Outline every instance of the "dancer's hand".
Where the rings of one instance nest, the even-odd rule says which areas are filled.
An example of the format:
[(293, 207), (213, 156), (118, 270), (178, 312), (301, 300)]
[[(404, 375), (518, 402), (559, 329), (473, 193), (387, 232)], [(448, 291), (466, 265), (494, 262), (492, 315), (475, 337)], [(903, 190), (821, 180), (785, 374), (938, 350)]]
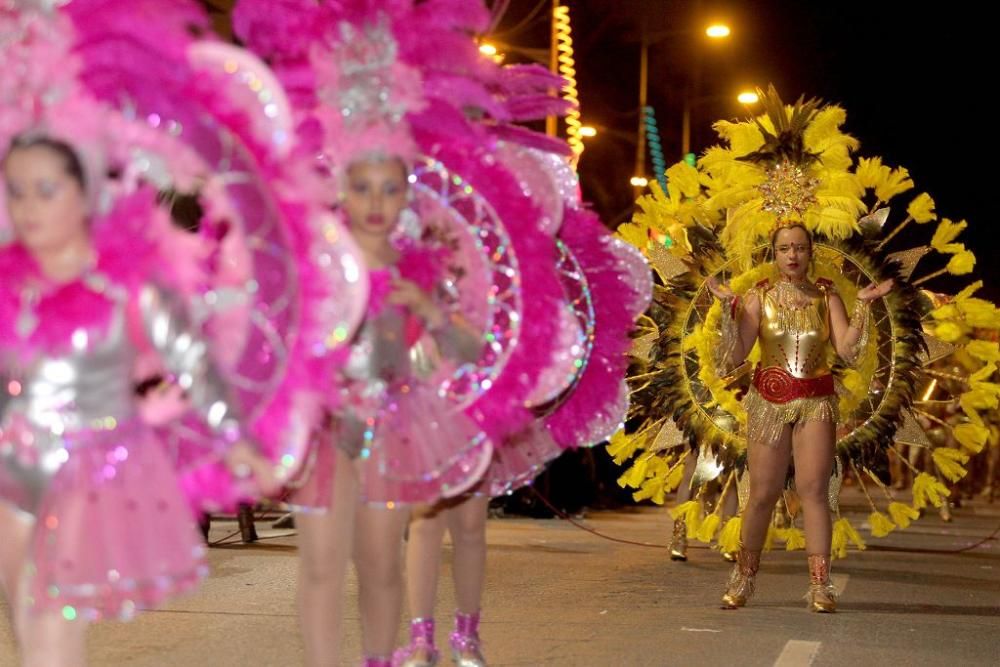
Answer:
[(894, 285), (894, 280), (890, 278), (878, 284), (872, 284), (858, 291), (857, 298), (863, 301), (869, 301), (886, 296), (892, 289)]
[(714, 275), (706, 281), (708, 288), (715, 297), (721, 300), (732, 299), (735, 295), (728, 285), (719, 281)]
[(283, 481), (279, 478), (276, 468), (264, 458), (248, 443), (241, 441), (233, 445), (224, 456), (227, 465), (236, 477), (243, 479), (252, 478), (258, 491), (262, 496), (269, 497), (277, 496), (283, 487)]
[(420, 318), (432, 329), (439, 327), (445, 320), (444, 314), (427, 293), (411, 281), (401, 278), (396, 278), (393, 282), (391, 291), (387, 298), (389, 304), (407, 307)]

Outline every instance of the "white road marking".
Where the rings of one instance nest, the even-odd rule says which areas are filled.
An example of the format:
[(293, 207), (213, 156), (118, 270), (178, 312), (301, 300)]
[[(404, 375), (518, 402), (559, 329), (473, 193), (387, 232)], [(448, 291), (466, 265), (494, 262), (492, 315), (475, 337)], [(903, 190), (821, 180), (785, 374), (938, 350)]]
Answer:
[(774, 664), (774, 667), (809, 667), (815, 659), (821, 646), (821, 642), (815, 642), (796, 640), (789, 640), (784, 647)]
[(694, 628), (682, 627), (680, 631), (697, 632), (703, 632), (718, 633), (723, 632), (719, 629), (701, 628)]

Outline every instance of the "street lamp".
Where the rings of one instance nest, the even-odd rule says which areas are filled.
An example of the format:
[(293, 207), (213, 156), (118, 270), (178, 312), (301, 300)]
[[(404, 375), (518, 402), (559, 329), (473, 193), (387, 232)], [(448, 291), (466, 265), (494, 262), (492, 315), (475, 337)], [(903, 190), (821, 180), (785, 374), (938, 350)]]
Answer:
[(737, 101), (741, 104), (749, 106), (757, 104), (759, 101), (759, 97), (757, 93), (752, 91), (744, 91), (739, 93), (737, 97)]
[(633, 176), (630, 180), (630, 184), (635, 187), (640, 188), (645, 188), (648, 184), (648, 179), (643, 176)]
[[(723, 41), (731, 35), (732, 31), (729, 26), (721, 23), (716, 23), (706, 27), (704, 33), (692, 30), (670, 30), (662, 32), (649, 33), (643, 28), (641, 35), (640, 65), (638, 141), (637, 140), (635, 173), (641, 173), (645, 170), (646, 134), (646, 124), (642, 112), (648, 105), (648, 51), (651, 44), (674, 37), (686, 36), (690, 39), (703, 34), (716, 41)], [(691, 71), (686, 84), (682, 122), (682, 155), (690, 155), (691, 143), (691, 107), (700, 94), (700, 49), (694, 46), (691, 62)], [(633, 177), (633, 186), (636, 179), (643, 177)]]
[(730, 36), (731, 30), (729, 26), (721, 23), (717, 23), (711, 25), (706, 28), (705, 34), (712, 39), (723, 39)]
[(589, 138), (596, 137), (597, 133), (597, 129), (595, 127), (587, 125), (579, 127), (578, 133), (580, 137)]
[[(691, 140), (692, 108), (701, 94), (701, 52), (696, 47), (694, 56), (691, 60), (691, 73), (684, 99), (684, 106), (682, 120), (682, 156), (691, 153)], [(709, 38), (715, 41), (724, 40), (730, 36), (732, 31), (728, 25), (721, 23), (713, 23), (706, 28), (705, 33)]]
[(490, 58), (496, 63), (500, 64), (504, 61), (505, 55), (499, 50), (497, 46), (491, 43), (485, 42), (478, 47), (481, 54)]

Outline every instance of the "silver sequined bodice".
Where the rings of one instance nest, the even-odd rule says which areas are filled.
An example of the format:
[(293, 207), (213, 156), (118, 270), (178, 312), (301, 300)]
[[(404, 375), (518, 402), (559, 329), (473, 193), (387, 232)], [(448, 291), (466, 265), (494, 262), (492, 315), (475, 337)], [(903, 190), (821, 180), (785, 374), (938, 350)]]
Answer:
[(469, 363), (477, 359), (481, 350), (481, 342), (474, 336), (453, 325), (431, 333), (432, 342), (422, 335), (416, 342), (407, 341), (407, 315), (403, 309), (392, 307), (385, 307), (367, 318), (352, 341), (349, 358), (343, 370), (345, 381), (341, 395), (336, 439), (337, 445), (352, 457), (358, 456), (370, 434), (368, 423), (384, 405), (387, 395), (393, 387), (400, 387), (411, 381), (423, 381), (432, 376), (444, 356), (462, 363)]
[(409, 350), (405, 340), (405, 318), (398, 309), (388, 308), (375, 315), (370, 317), (364, 322), (351, 345), (350, 355), (344, 371), (345, 376), (353, 381), (390, 383), (409, 374), (410, 359)]
[(0, 500), (8, 500), (30, 512), (35, 509), (54, 475), (72, 454), (73, 448), (92, 441), (103, 431), (114, 431), (120, 423), (137, 418), (137, 398), (134, 391), (133, 371), (139, 352), (129, 333), (128, 298), (138, 299), (133, 311), (138, 313), (143, 335), (196, 407), (215, 430), (238, 428), (221, 378), (213, 371), (206, 343), (191, 330), (181, 303), (150, 284), (131, 297), (111, 285), (104, 292), (113, 302), (110, 319), (99, 333), (80, 328), (73, 331), (68, 341), (60, 341), (56, 350), (37, 349), (27, 345), (0, 351)]
[(102, 340), (94, 341), (83, 328), (74, 332), (71, 348), (60, 354), (47, 355), (37, 354), (32, 359), (14, 360), (3, 368), (7, 389), (0, 397), (4, 404), (0, 408), (5, 422), (14, 415), (22, 416), (36, 429), (60, 433), (91, 427), (109, 417), (120, 419), (130, 417), (134, 409), (130, 374), (136, 355), (134, 348), (126, 342), (123, 318), (115, 316)]

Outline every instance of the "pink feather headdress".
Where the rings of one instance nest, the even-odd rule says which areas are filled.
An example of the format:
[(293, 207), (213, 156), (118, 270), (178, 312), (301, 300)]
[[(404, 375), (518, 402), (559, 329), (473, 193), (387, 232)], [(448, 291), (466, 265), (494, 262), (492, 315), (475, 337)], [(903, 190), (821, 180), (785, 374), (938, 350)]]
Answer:
[[(235, 324), (247, 341), (227, 364), (227, 375), (245, 380), (235, 391), (249, 429), (270, 459), (290, 468), (303, 462), (303, 427), (313, 423), (318, 407), (327, 394), (336, 356), (329, 353), (350, 337), (363, 312), (368, 283), (353, 243), (330, 214), (317, 206), (298, 162), (289, 155), (290, 106), (264, 65), (251, 55), (210, 38), (206, 12), (191, 0), (78, 0), (56, 7), (40, 8), (0, 0), (0, 142), (36, 129), (64, 141), (86, 156), (94, 155), (100, 196), (115, 204), (115, 216), (95, 216), (95, 233), (100, 241), (112, 220), (111, 237), (134, 247), (137, 240), (149, 240), (156, 248), (140, 257), (125, 254), (123, 261), (145, 277), (158, 265), (178, 274), (178, 263), (211, 264), (226, 244), (208, 256), (179, 251), (170, 239), (195, 237), (172, 229), (151, 190), (196, 194), (206, 208), (201, 227), (237, 222), (251, 263), (238, 269), (235, 279), (254, 317)], [(220, 461), (215, 441), (184, 436), (177, 459), (193, 504), (203, 507), (233, 506), (242, 492)], [(225, 274), (207, 265), (210, 283), (187, 295), (210, 305), (225, 287)], [(224, 335), (219, 339), (229, 352), (238, 336)], [(158, 21), (148, 21), (153, 8)]]
[[(466, 0), (396, 0), (377, 2), (370, 0), (280, 0), (239, 0), (233, 14), (234, 29), (247, 46), (268, 60), (300, 109), (300, 131), (311, 138), (316, 152), (325, 154), (330, 163), (345, 165), (366, 154), (393, 155), (411, 162), (418, 152), (413, 136), (420, 127), (453, 137), (469, 136), (484, 145), (501, 137), (562, 152), (564, 145), (512, 123), (565, 112), (567, 105), (551, 92), (562, 87), (561, 79), (536, 66), (502, 67), (480, 53), (472, 36), (486, 30), (490, 16), (482, 2)], [(283, 31), (280, 27), (295, 25), (296, 32)]]
[[(159, 181), (158, 185), (185, 187), (205, 169), (201, 161), (189, 147), (143, 121), (127, 115), (98, 99), (81, 84), (81, 59), (73, 50), (76, 35), (71, 22), (62, 14), (11, 0), (3, 0), (0, 10), (0, 103), (0, 154), (4, 154), (14, 139), (22, 135), (37, 134), (63, 141), (74, 148), (84, 165), (89, 198), (96, 212), (107, 212), (115, 199), (135, 190), (138, 186), (136, 174), (142, 171), (146, 180)], [(105, 177), (113, 169), (119, 176), (114, 183)], [(0, 208), (0, 227), (5, 226), (4, 213)]]

